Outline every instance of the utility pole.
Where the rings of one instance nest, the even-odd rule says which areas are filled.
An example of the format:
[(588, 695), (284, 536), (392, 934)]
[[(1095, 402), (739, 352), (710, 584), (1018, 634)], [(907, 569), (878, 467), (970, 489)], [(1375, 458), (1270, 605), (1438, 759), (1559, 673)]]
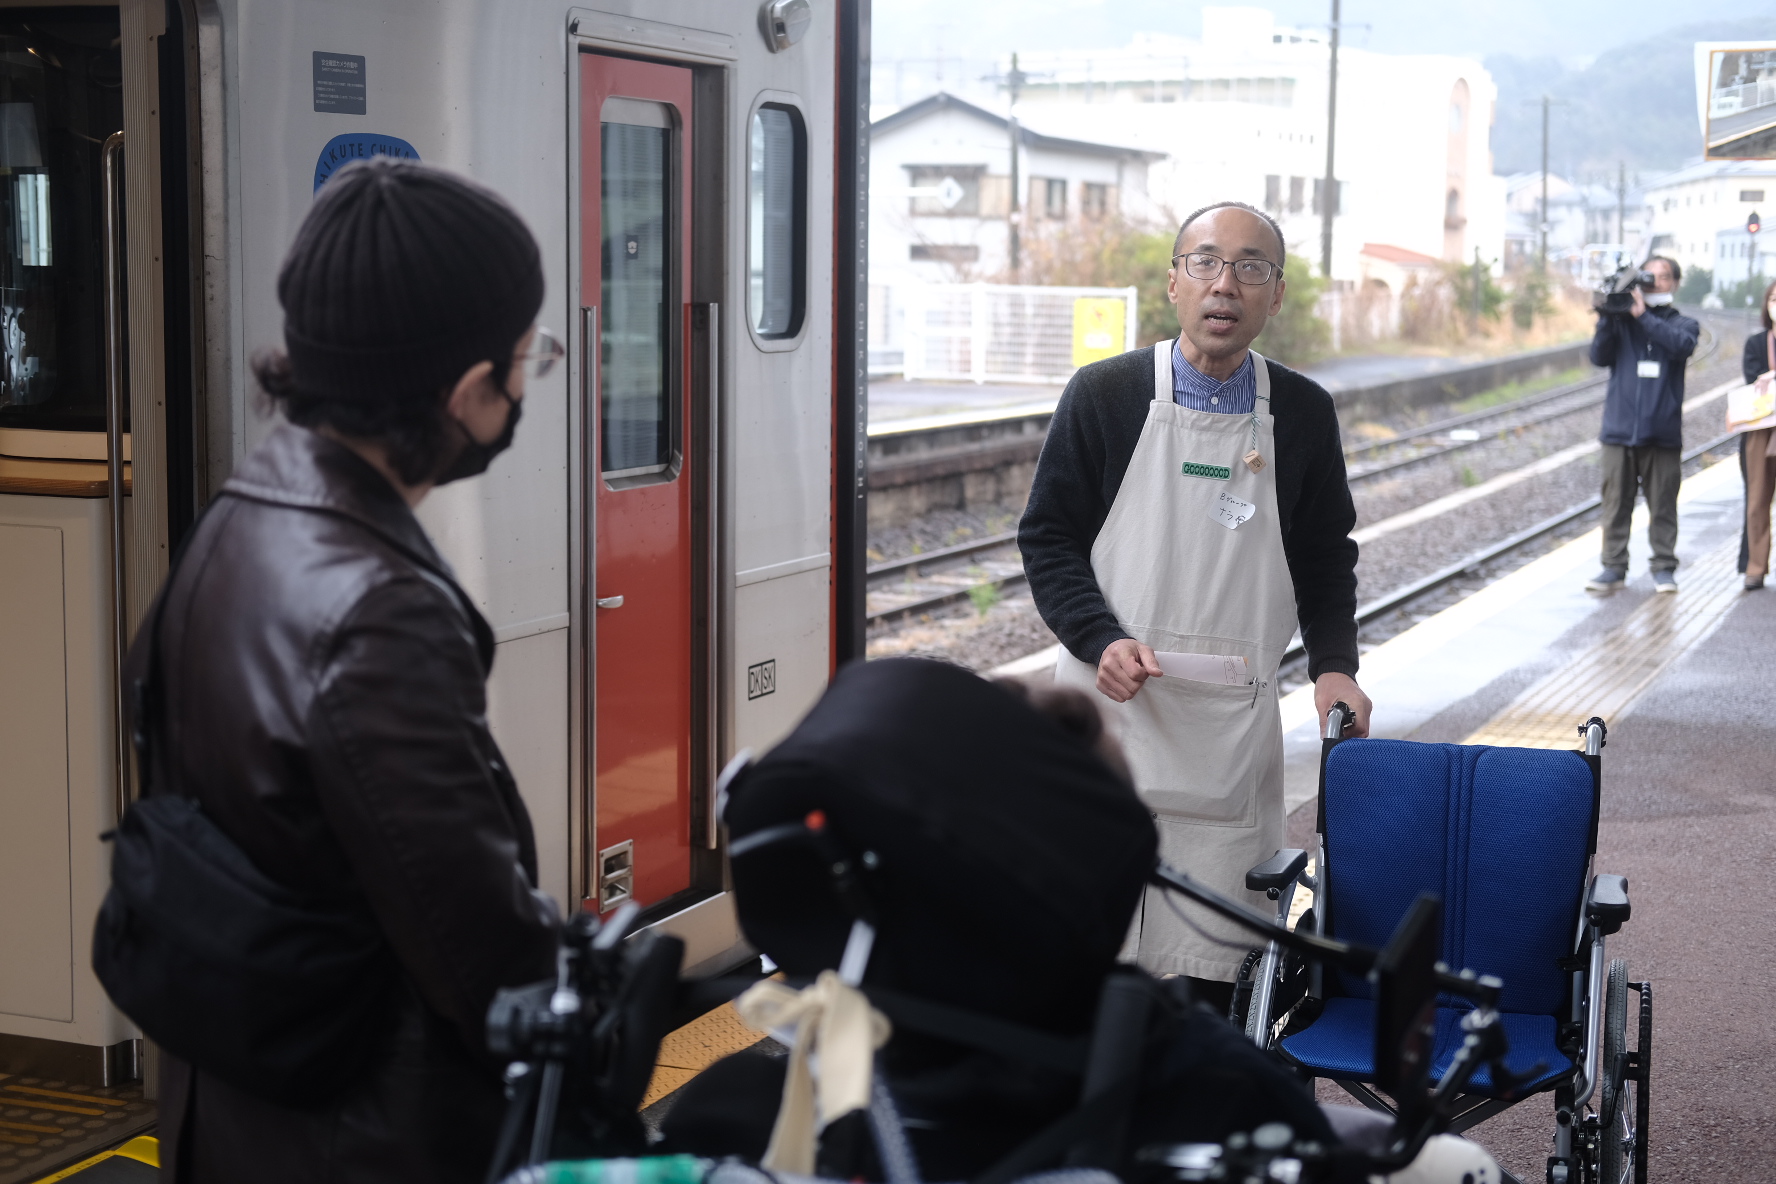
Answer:
[(1540, 270), (1545, 273), (1547, 269), (1548, 255), (1549, 211), (1548, 181), (1549, 155), (1549, 116), (1551, 97), (1545, 93), (1542, 100), (1541, 178), (1540, 241), (1539, 264)]
[(1340, 0), (1332, 0), (1332, 17), (1330, 31), (1329, 77), (1326, 164), (1321, 206), (1322, 225), (1321, 238), (1321, 265), (1323, 275), (1330, 284), (1332, 273), (1333, 221), (1337, 200), (1337, 184), (1335, 176), (1335, 149), (1338, 55), (1340, 32)]
[(1625, 195), (1626, 191), (1625, 172), (1625, 162), (1619, 161), (1618, 167), (1617, 202), (1617, 241), (1625, 250)]
[(1028, 77), (1019, 69), (1018, 56), (1015, 52), (1011, 55), (1011, 65), (1005, 81), (1010, 94), (1008, 125), (1010, 140), (1010, 199), (1008, 221), (1008, 261), (1013, 280), (1017, 279), (1021, 264), (1020, 224), (1021, 220), (1020, 177), (1020, 130), (1016, 112), (1016, 106), (1022, 86)]

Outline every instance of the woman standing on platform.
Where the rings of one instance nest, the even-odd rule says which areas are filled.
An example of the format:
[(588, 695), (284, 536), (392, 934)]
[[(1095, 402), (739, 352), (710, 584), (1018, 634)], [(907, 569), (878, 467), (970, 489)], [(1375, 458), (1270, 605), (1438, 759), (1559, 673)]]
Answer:
[[(1745, 529), (1740, 564), (1746, 590), (1762, 589), (1768, 571), (1771, 546), (1771, 507), (1776, 488), (1776, 429), (1765, 428), (1740, 434), (1740, 463), (1746, 491)], [(1762, 329), (1746, 339), (1742, 360), (1743, 377), (1747, 383), (1770, 382), (1776, 367), (1776, 282), (1766, 287), (1761, 306)]]
[[(200, 525), (130, 656), (129, 683), (154, 696), (151, 794), (192, 797), (220, 838), (290, 905), (250, 934), (295, 932), (319, 983), (358, 982), (309, 1000), (279, 1058), (164, 1055), (160, 1077), (162, 1179), (172, 1184), (479, 1184), (505, 1109), (498, 1061), (487, 1053), (484, 1023), (494, 992), (552, 974), (560, 929), (555, 903), (536, 890), (536, 847), (527, 810), (487, 722), (486, 684), (494, 653), (493, 633), (412, 512), (434, 487), (482, 472), (513, 440), (527, 380), (557, 358), (533, 324), (546, 290), (541, 250), (519, 216), (495, 194), (440, 169), (379, 157), (340, 171), (320, 191), (278, 276), (286, 350), (256, 356), (254, 372), (284, 418), (238, 465)], [(245, 894), (185, 923), (223, 933), (259, 903)], [(265, 1013), (270, 998), (222, 997), (244, 1014)], [(236, 1022), (234, 1010), (189, 1020), (193, 1030)], [(194, 965), (164, 988), (175, 996), (204, 970)]]

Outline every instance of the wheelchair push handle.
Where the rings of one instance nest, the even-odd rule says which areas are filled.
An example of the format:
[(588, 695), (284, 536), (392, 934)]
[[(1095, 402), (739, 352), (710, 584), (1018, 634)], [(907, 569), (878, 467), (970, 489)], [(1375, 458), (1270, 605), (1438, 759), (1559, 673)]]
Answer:
[(1355, 724), (1355, 716), (1351, 706), (1339, 699), (1327, 712), (1323, 737), (1327, 740), (1340, 740)]
[(1584, 753), (1588, 756), (1595, 757), (1600, 756), (1602, 749), (1607, 745), (1607, 727), (1605, 721), (1599, 717), (1593, 716), (1584, 723), (1578, 726), (1578, 732), (1582, 740)]

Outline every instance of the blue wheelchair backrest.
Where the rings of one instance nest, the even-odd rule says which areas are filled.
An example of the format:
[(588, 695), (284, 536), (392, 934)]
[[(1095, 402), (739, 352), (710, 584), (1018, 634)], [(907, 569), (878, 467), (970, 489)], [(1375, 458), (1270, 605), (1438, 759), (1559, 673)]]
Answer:
[[(1572, 952), (1592, 840), (1596, 791), (1592, 767), (1579, 752), (1418, 743), (1395, 740), (1348, 740), (1333, 746), (1326, 759), (1323, 806), (1328, 870), (1328, 930), (1341, 939), (1381, 947), (1420, 892), (1434, 892), (1444, 900), (1443, 959), (1452, 969), (1498, 975), (1505, 983), (1500, 1010), (1549, 1015), (1563, 1008), (1571, 982), (1557, 963)], [(1346, 975), (1346, 993), (1367, 998), (1368, 983)]]

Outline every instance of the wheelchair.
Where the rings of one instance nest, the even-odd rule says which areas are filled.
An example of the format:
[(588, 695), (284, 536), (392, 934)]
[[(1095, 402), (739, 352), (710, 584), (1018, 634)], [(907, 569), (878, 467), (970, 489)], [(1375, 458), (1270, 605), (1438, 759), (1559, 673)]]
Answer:
[[(1342, 738), (1351, 716), (1343, 703), (1329, 710), (1323, 735), (1317, 817), (1318, 851), (1311, 873), (1305, 850), (1285, 849), (1247, 873), (1246, 887), (1275, 899), (1277, 921), (1287, 923), (1297, 890), (1311, 893), (1311, 907), (1297, 924), (1309, 933), (1375, 945), (1384, 940), (1421, 892), (1437, 894), (1446, 904), (1441, 961), (1496, 976), (1505, 984), (1497, 1007), (1512, 1050), (1502, 1075), (1483, 1070), (1468, 1081), (1449, 1129), (1458, 1134), (1533, 1096), (1553, 1093), (1555, 1123), (1547, 1184), (1646, 1184), (1653, 986), (1628, 980), (1625, 960), (1607, 958), (1606, 942), (1631, 916), (1625, 877), (1594, 873), (1605, 725), (1596, 717), (1579, 726), (1579, 750), (1537, 750)], [(1304, 965), (1273, 942), (1243, 968), (1232, 1017), (1255, 1043), (1281, 1057), (1307, 1079), (1326, 1077), (1367, 1107), (1391, 1115), (1400, 1105), (1375, 1086), (1373, 985), (1363, 977)], [(1430, 1080), (1446, 1072), (1468, 1004), (1447, 994), (1437, 1000)], [(1628, 1047), (1630, 991), (1638, 995), (1636, 1045)]]

